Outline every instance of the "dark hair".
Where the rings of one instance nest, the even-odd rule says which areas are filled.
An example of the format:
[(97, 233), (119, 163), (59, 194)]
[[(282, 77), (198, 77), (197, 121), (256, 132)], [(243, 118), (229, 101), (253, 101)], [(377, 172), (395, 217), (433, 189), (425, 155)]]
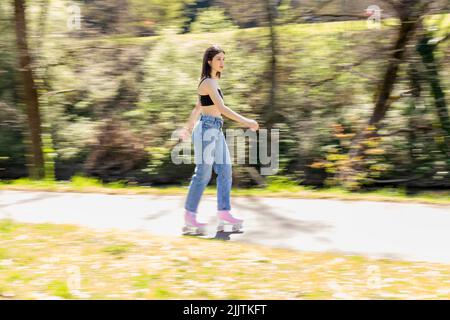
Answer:
[[(212, 60), (215, 55), (221, 52), (225, 54), (225, 52), (222, 48), (217, 45), (214, 45), (207, 48), (204, 54), (203, 59), (202, 69), (200, 79), (201, 80), (204, 78), (209, 78), (212, 69), (208, 62), (210, 60)], [(220, 78), (221, 76), (221, 72), (217, 72), (218, 77)]]

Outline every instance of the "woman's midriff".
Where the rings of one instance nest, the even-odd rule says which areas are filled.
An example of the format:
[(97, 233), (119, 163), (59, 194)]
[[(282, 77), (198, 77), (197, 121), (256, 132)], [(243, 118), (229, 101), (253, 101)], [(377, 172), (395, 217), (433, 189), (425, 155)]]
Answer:
[(208, 115), (215, 117), (221, 117), (221, 114), (217, 107), (214, 105), (210, 106), (202, 106), (201, 114)]

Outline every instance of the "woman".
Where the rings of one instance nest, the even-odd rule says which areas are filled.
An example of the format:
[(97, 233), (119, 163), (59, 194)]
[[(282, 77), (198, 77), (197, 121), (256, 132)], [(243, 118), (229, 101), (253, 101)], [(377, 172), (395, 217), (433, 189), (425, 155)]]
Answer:
[[(254, 131), (258, 130), (259, 126), (256, 121), (242, 116), (232, 110), (224, 104), (223, 95), (218, 85), (218, 81), (224, 68), (225, 52), (219, 46), (215, 45), (206, 49), (203, 59), (202, 71), (198, 88), (198, 101), (186, 125), (181, 132), (181, 140), (185, 139), (191, 135), (193, 139), (196, 164), (195, 171), (190, 182), (189, 189), (185, 204), (185, 225), (182, 233), (195, 233), (204, 234), (206, 224), (197, 222), (196, 215), (199, 202), (204, 190), (210, 181), (213, 168), (217, 175), (217, 186), (218, 218), (219, 222), (218, 231), (223, 231), (225, 223), (233, 226), (233, 231), (241, 230), (243, 221), (235, 218), (231, 215), (230, 195), (232, 183), (232, 168), (229, 150), (222, 130), (223, 124), (222, 114), (231, 119)], [(203, 151), (208, 148), (214, 155), (214, 159), (208, 158)], [(218, 160), (218, 155), (225, 156)], [(197, 122), (199, 115), (201, 119)]]

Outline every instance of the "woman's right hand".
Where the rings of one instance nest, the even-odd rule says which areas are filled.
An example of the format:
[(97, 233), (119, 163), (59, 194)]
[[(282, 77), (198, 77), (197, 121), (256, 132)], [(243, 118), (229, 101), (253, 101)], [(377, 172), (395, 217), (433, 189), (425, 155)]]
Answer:
[(189, 128), (183, 127), (179, 133), (179, 135), (178, 137), (180, 142), (182, 142), (188, 139), (188, 138), (191, 134), (191, 130), (187, 129)]
[(259, 125), (258, 122), (252, 119), (249, 119), (248, 123), (247, 121), (247, 126), (253, 131), (257, 131), (259, 129)]

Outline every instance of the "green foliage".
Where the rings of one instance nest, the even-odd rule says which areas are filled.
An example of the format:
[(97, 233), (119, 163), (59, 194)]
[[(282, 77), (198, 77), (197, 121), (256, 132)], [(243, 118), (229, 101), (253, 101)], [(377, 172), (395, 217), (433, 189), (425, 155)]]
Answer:
[[(342, 125), (337, 123), (333, 125), (333, 136), (338, 141), (333, 144), (325, 145), (321, 149), (324, 154), (322, 159), (311, 164), (312, 168), (323, 168), (328, 174), (324, 184), (328, 187), (332, 187), (342, 185), (352, 190), (358, 189), (363, 185), (370, 184), (375, 179), (388, 172), (392, 167), (386, 163), (386, 159), (384, 156), (386, 152), (382, 143), (381, 137), (377, 136), (371, 137), (364, 140), (360, 141), (360, 146), (364, 146), (364, 155), (359, 157), (350, 158), (349, 153), (351, 149), (356, 147), (351, 143), (355, 138), (355, 133), (344, 132), (345, 130)], [(350, 181), (342, 181), (340, 173), (349, 171), (355, 161), (364, 165), (364, 169), (352, 174)], [(367, 132), (374, 130), (374, 127), (366, 127)]]
[(282, 176), (267, 176), (266, 179), (268, 189), (272, 190), (277, 189), (281, 189), (279, 190), (285, 189), (285, 190), (290, 188), (291, 187), (295, 187), (299, 185), (300, 184), (296, 181), (295, 181), (288, 177)]
[(44, 158), (45, 180), (50, 181), (55, 181), (55, 161), (56, 153), (53, 147), (53, 141), (51, 135), (52, 134), (43, 134), (42, 140), (44, 145), (43, 150)]
[(111, 182), (105, 184), (105, 187), (114, 189), (118, 189), (125, 188), (126, 186), (126, 182), (122, 180), (117, 181)]
[(19, 129), (20, 128), (12, 127), (5, 123), (1, 124), (0, 122), (0, 175), (3, 170), (8, 170), (15, 167), (25, 167), (25, 154), (26, 150), (23, 142), (23, 138), (22, 134)]
[(276, 20), (276, 24), (279, 25), (290, 23), (294, 21), (298, 15), (298, 13), (293, 7), (292, 9), (291, 1), (293, 0), (281, 0), (279, 5), (278, 8), (278, 16)]
[[(107, 14), (97, 21), (111, 37), (107, 38), (96, 33), (90, 34), (91, 39), (80, 38), (64, 29), (65, 17), (56, 7), (67, 5), (69, 1), (57, 0), (49, 8), (49, 19), (39, 38), (37, 26), (41, 3), (30, 3), (31, 47), (36, 50), (36, 72), (45, 127), (43, 135), (46, 175), (50, 187), (56, 172), (66, 177), (82, 170), (93, 151), (106, 152), (97, 138), (104, 121), (114, 116), (130, 126), (129, 132), (140, 137), (139, 147), (148, 153), (148, 165), (114, 178), (120, 180), (107, 186), (120, 188), (133, 179), (145, 182), (161, 181), (179, 183), (192, 173), (192, 166), (176, 166), (171, 163), (169, 141), (171, 133), (185, 123), (197, 99), (196, 89), (204, 50), (213, 43), (210, 32), (214, 32), (214, 40), (226, 50), (226, 67), (220, 85), (224, 93), (226, 105), (250, 118), (255, 118), (264, 129), (264, 111), (273, 108), (282, 116), (273, 126), (280, 129), (280, 174), (288, 176), (294, 183), (340, 185), (339, 173), (349, 165), (348, 153), (353, 136), (336, 136), (331, 124), (340, 123), (346, 128), (344, 134), (356, 134), (371, 115), (373, 108), (373, 96), (387, 57), (386, 50), (395, 38), (396, 28), (385, 25), (381, 31), (367, 29), (365, 21), (352, 21), (333, 23), (285, 24), (293, 19), (290, 1), (282, 1), (276, 32), (278, 49), (275, 106), (269, 106), (271, 87), (270, 71), (271, 55), (268, 28), (237, 29), (222, 9), (214, 6), (200, 12), (191, 26), (192, 33), (179, 35), (179, 28), (187, 22), (182, 12), (191, 1), (131, 0), (121, 20), (116, 20), (119, 4), (100, 1), (95, 11), (95, 1), (81, 6), (91, 15), (110, 5), (117, 10)], [(416, 112), (405, 114), (411, 100), (400, 98), (392, 104), (383, 122), (383, 134), (408, 128), (410, 119), (415, 118), (430, 130), (417, 132), (414, 142), (405, 131), (376, 140), (365, 141), (368, 147), (363, 160), (364, 171), (354, 178), (357, 186), (368, 184), (378, 179), (392, 179), (437, 171), (432, 177), (433, 181), (445, 181), (449, 170), (446, 157), (438, 147), (443, 141), (428, 86), (424, 86)], [(14, 45), (14, 35), (7, 19), (1, 19), (2, 40), (0, 46), (0, 160), (0, 175), (12, 172), (12, 168), (25, 168), (25, 147), (23, 134), (26, 123), (17, 83), (16, 56)], [(448, 41), (437, 48), (444, 88), (447, 93), (449, 83), (444, 76), (449, 73), (450, 64), (443, 58), (448, 48)], [(145, 27), (161, 37), (127, 37), (126, 21), (135, 23), (133, 27)], [(72, 180), (75, 187), (103, 186), (99, 180), (75, 175)], [(402, 66), (394, 94), (409, 89), (409, 80)], [(111, 143), (109, 163), (112, 173), (118, 166), (114, 151), (126, 142), (119, 140)], [(441, 28), (448, 28), (448, 17), (442, 20), (432, 16), (426, 23), (438, 27), (437, 37), (443, 35)], [(272, 189), (295, 188), (291, 182), (268, 179)], [(12, 18), (10, 5), (2, 4), (6, 18)], [(228, 120), (225, 125), (230, 128), (239, 126)], [(52, 37), (59, 29), (63, 37)]]
[(138, 26), (142, 30), (152, 30), (157, 34), (163, 33), (168, 29), (174, 29), (178, 34), (181, 30), (182, 26), (186, 23), (188, 18), (184, 14), (184, 8), (188, 5), (193, 4), (196, 0), (130, 0), (129, 8), (130, 20), (134, 21), (133, 24)]
[(195, 21), (191, 23), (190, 31), (193, 33), (210, 32), (221, 32), (231, 30), (235, 30), (238, 28), (226, 15), (224, 10), (216, 7), (209, 7), (211, 8), (202, 9), (197, 16)]
[(71, 179), (71, 183), (75, 188), (94, 187), (100, 187), (102, 186), (102, 182), (98, 179), (81, 175), (74, 175)]
[(147, 150), (149, 157), (148, 167), (142, 170), (150, 175), (158, 175), (160, 172), (161, 168), (168, 159), (169, 158), (170, 160), (170, 154), (171, 150), (167, 148), (161, 147), (149, 147), (145, 150)]

